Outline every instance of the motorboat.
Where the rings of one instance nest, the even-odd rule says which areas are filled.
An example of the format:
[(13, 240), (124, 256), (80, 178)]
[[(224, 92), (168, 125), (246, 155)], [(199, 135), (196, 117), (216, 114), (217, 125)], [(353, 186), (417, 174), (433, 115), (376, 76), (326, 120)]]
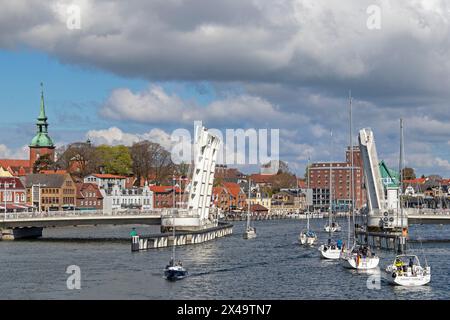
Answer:
[(431, 267), (426, 264), (424, 267), (421, 266), (419, 258), (415, 255), (405, 254), (400, 254), (402, 255), (397, 255), (393, 263), (387, 266), (385, 270), (385, 278), (390, 284), (408, 287), (422, 286), (428, 284), (431, 280)]

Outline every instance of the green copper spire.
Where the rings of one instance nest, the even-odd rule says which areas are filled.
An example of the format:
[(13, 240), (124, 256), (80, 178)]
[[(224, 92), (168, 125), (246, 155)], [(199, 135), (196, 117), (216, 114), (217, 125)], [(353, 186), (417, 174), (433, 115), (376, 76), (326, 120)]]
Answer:
[(37, 128), (37, 133), (31, 142), (30, 147), (42, 147), (53, 148), (54, 145), (51, 139), (48, 135), (48, 127), (47, 118), (45, 112), (45, 108), (43, 88), (43, 84), (41, 82), (41, 97), (40, 112), (36, 122)]
[(41, 123), (46, 124), (47, 116), (46, 118), (45, 111), (44, 95), (43, 90), (43, 84), (41, 81), (41, 97), (40, 112), (38, 118), (38, 122), (43, 122)]

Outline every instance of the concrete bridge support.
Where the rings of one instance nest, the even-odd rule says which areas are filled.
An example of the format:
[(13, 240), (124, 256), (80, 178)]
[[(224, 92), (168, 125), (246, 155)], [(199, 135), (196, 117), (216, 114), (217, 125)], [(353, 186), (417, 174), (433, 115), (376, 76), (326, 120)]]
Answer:
[(41, 227), (24, 227), (22, 228), (11, 228), (1, 229), (1, 240), (8, 240), (25, 239), (38, 238), (42, 236), (42, 232), (43, 228)]

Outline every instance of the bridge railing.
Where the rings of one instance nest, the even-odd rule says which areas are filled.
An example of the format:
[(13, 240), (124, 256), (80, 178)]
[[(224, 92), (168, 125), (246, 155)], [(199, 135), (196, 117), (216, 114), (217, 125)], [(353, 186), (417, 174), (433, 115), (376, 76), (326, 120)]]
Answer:
[(116, 210), (109, 212), (101, 210), (93, 210), (71, 211), (58, 211), (26, 212), (9, 212), (2, 215), (0, 212), (0, 220), (12, 220), (29, 219), (50, 218), (48, 219), (57, 218), (61, 218), (92, 217), (102, 217), (125, 216), (134, 216), (157, 215), (161, 215), (161, 209), (145, 210), (137, 210), (130, 209), (128, 210)]
[(438, 216), (446, 215), (450, 215), (450, 209), (427, 209), (429, 208), (424, 209), (412, 208), (408, 208), (407, 210), (407, 214), (410, 215)]

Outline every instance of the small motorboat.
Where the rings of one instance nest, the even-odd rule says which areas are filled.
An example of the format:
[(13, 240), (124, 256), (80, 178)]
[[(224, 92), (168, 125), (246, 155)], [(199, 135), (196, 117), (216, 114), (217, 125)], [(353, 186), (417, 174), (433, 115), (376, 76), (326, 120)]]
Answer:
[(385, 270), (385, 278), (390, 284), (409, 287), (420, 286), (428, 284), (431, 280), (431, 268), (426, 263), (425, 268), (421, 266), (419, 258), (415, 255), (401, 254), (402, 255), (397, 255), (393, 263), (387, 266)]
[(379, 263), (379, 258), (376, 254), (371, 251), (369, 246), (365, 245), (356, 245), (350, 250), (342, 250), (340, 257), (340, 262), (343, 267), (351, 269), (363, 270), (367, 270), (372, 269), (377, 267)]

